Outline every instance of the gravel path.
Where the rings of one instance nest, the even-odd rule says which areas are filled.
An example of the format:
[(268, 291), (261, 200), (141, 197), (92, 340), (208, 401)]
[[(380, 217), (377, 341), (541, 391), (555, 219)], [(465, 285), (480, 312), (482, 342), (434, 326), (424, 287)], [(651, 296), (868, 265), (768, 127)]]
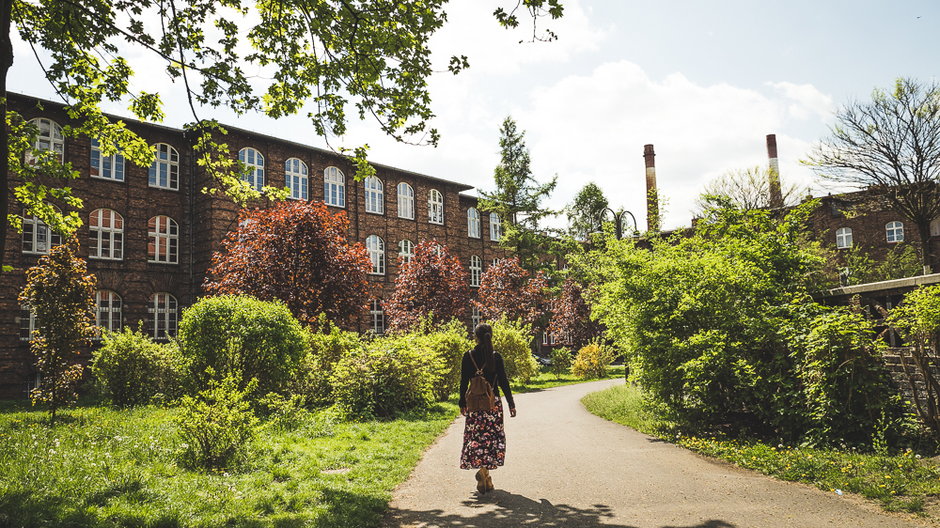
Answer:
[(837, 527), (856, 528), (924, 526), (917, 519), (881, 513), (878, 508), (848, 496), (839, 496), (802, 485), (778, 481), (759, 474), (714, 461), (589, 414), (578, 401), (586, 394), (618, 384), (620, 379), (567, 386), (515, 396), (519, 416), (507, 419), (507, 465), (491, 473), (497, 490), (481, 497), (476, 493), (473, 472), (458, 469), (464, 419), (459, 418), (424, 456), (409, 480), (397, 489), (384, 526), (416, 528), (591, 527), (650, 528)]

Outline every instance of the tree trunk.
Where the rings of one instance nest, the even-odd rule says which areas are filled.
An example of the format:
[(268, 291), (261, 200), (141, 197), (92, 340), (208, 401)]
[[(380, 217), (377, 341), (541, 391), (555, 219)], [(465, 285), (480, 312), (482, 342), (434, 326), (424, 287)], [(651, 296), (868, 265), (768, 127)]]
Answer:
[(7, 117), (7, 74), (13, 63), (13, 53), (11, 35), (11, 28), (12, 0), (0, 0), (0, 273), (2, 273), (7, 239), (10, 189), (9, 172), (9, 131), (6, 125)]

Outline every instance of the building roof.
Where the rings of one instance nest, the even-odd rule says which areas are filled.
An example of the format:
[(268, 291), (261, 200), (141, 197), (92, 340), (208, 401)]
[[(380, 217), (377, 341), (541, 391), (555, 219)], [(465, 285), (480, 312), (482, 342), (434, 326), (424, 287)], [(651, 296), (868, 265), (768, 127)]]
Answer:
[[(236, 131), (241, 134), (266, 139), (332, 156), (343, 155), (334, 151), (297, 142), (237, 127), (221, 124), (229, 131)], [(459, 192), (475, 189), (473, 186), (388, 165), (375, 162), (370, 160), (370, 164), (377, 168), (393, 171), (420, 178), (456, 187)], [(185, 130), (168, 126), (110, 114), (105, 114), (108, 118), (136, 123), (142, 125), (185, 134)], [(34, 100), (38, 102), (62, 108), (65, 104), (33, 96), (14, 92), (7, 92), (8, 96)]]
[(845, 296), (860, 294), (871, 294), (913, 289), (917, 287), (940, 283), (940, 273), (932, 273), (934, 274), (923, 275), (898, 279), (834, 288), (827, 291), (818, 296), (821, 298), (827, 298)]

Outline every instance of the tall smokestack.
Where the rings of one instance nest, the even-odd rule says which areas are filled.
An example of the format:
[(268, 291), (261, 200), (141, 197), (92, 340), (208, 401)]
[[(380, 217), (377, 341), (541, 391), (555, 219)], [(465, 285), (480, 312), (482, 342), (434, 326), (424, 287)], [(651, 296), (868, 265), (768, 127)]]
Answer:
[(647, 226), (649, 231), (654, 232), (658, 231), (660, 226), (659, 221), (658, 196), (657, 184), (656, 179), (654, 146), (651, 144), (644, 145), (644, 155), (646, 171), (647, 211)]
[(769, 184), (769, 199), (771, 208), (781, 208), (784, 204), (782, 194), (780, 178), (776, 139), (775, 134), (768, 134), (766, 137), (766, 142), (769, 161), (769, 168), (768, 172)]

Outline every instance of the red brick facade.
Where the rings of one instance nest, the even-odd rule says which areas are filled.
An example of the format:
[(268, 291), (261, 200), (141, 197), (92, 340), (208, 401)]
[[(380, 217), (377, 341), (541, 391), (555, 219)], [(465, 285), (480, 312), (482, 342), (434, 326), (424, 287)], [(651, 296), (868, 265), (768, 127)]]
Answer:
[[(148, 185), (148, 168), (125, 163), (123, 182), (91, 177), (91, 144), (88, 138), (65, 138), (65, 158), (82, 176), (69, 184), (85, 204), (80, 211), (84, 224), (79, 232), (82, 256), (89, 256), (89, 214), (98, 208), (112, 209), (123, 217), (123, 258), (114, 260), (88, 258), (89, 269), (99, 280), (99, 289), (115, 291), (122, 299), (122, 324), (136, 327), (141, 320), (148, 329), (148, 307), (153, 293), (170, 293), (178, 300), (179, 312), (198, 297), (212, 255), (236, 221), (238, 209), (229, 199), (201, 192), (211, 184), (195, 164), (190, 137), (186, 131), (126, 120), (127, 126), (151, 144), (166, 143), (179, 152), (179, 189), (170, 191)], [(380, 236), (385, 244), (385, 275), (370, 275), (377, 299), (387, 298), (393, 290), (398, 266), (399, 241), (406, 239), (414, 243), (435, 239), (444, 245), (469, 268), (471, 256), (480, 256), (484, 269), (503, 253), (491, 236), (488, 218), (481, 214), (479, 239), (468, 236), (468, 209), (477, 205), (474, 197), (460, 194), (471, 186), (377, 164), (377, 176), (383, 184), (384, 214), (366, 212), (364, 183), (353, 179), (354, 168), (345, 157), (333, 152), (229, 127), (225, 140), (235, 158), (243, 147), (255, 148), (264, 158), (264, 185), (284, 186), (286, 159), (299, 158), (308, 168), (308, 200), (324, 200), (324, 170), (336, 166), (345, 176), (345, 208), (331, 207), (337, 211), (345, 210), (350, 220), (349, 240), (363, 243), (370, 234)], [(39, 256), (23, 252), (23, 236), (9, 232), (4, 262), (17, 269), (0, 277), (0, 397), (23, 397), (34, 377), (27, 341), (21, 339), (21, 327), (29, 323), (15, 299), (24, 282), (24, 270), (38, 262)], [(157, 215), (169, 216), (179, 225), (177, 264), (148, 262), (149, 220)], [(10, 93), (10, 107), (28, 119), (44, 117), (64, 126), (70, 122), (59, 104)], [(414, 191), (414, 219), (399, 218), (397, 187), (406, 182)], [(444, 196), (444, 221), (441, 225), (429, 222), (428, 198), (433, 188)], [(371, 329), (371, 315), (365, 310), (359, 330)], [(17, 212), (11, 193), (11, 212)]]

